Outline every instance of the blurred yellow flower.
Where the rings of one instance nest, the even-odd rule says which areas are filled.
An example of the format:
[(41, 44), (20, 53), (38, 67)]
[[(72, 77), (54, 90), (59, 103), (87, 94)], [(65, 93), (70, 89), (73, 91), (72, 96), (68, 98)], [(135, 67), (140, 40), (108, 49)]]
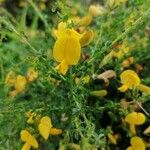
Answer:
[(65, 22), (61, 22), (59, 23), (58, 24), (57, 29), (54, 29), (53, 31), (53, 35), (54, 37), (58, 37), (58, 32), (65, 30), (67, 27), (67, 23)]
[(38, 72), (37, 71), (36, 72), (34, 68), (30, 67), (28, 70), (27, 74), (27, 78), (28, 82), (30, 82), (36, 80), (38, 76)]
[(105, 8), (99, 5), (90, 5), (89, 8), (88, 13), (91, 15), (96, 17), (97, 16), (103, 15), (105, 12), (106, 11)]
[(137, 136), (133, 137), (130, 139), (131, 146), (130, 146), (125, 150), (145, 150), (146, 148), (144, 141), (139, 137)]
[(112, 144), (117, 145), (118, 134), (112, 135), (114, 134), (108, 133), (107, 135), (109, 140)]
[(62, 130), (61, 129), (53, 128), (52, 125), (51, 118), (47, 116), (43, 117), (42, 117), (40, 121), (40, 123), (38, 127), (40, 133), (45, 140), (47, 140), (50, 134), (53, 135), (58, 135), (62, 133)]
[(128, 89), (132, 89), (136, 87), (137, 89), (144, 93), (150, 94), (150, 87), (139, 83), (141, 82), (140, 79), (135, 71), (131, 70), (128, 69), (128, 70), (123, 71), (120, 76), (121, 80), (121, 82), (123, 85), (117, 89), (120, 90), (118, 91), (124, 92), (128, 90)]
[(33, 147), (37, 149), (38, 147), (38, 143), (34, 136), (33, 136), (26, 130), (22, 130), (20, 134), (21, 136), (21, 140), (25, 142), (25, 143), (22, 148), (21, 150), (30, 150), (32, 146)]
[(81, 18), (78, 24), (78, 26), (84, 26), (85, 27), (90, 25), (92, 21), (93, 17), (92, 19), (92, 15), (88, 14), (88, 15)]
[(14, 86), (15, 90), (11, 92), (10, 93), (11, 96), (15, 96), (20, 93), (24, 91), (26, 86), (27, 82), (26, 78), (24, 76), (18, 75), (14, 84)]
[(133, 113), (129, 113), (125, 118), (125, 122), (127, 122), (129, 124), (130, 130), (133, 135), (136, 135), (136, 131), (135, 126), (137, 125), (141, 125), (145, 123), (146, 119), (145, 115), (143, 113), (131, 112)]
[(126, 59), (122, 62), (121, 66), (124, 68), (129, 68), (131, 64), (132, 65), (134, 62), (134, 57), (130, 57)]
[(81, 50), (81, 46), (79, 41), (81, 37), (81, 35), (74, 30), (72, 29), (62, 29), (57, 31), (57, 39), (54, 45), (53, 52), (53, 56), (56, 61), (61, 63), (55, 68), (61, 73), (64, 75), (65, 75), (70, 65), (76, 65), (78, 62), (80, 58)]
[(150, 94), (150, 87), (142, 84), (141, 84), (137, 86), (137, 90), (138, 89), (142, 92), (148, 94)]
[(26, 113), (26, 117), (28, 118), (27, 123), (29, 124), (33, 124), (34, 122), (34, 116), (35, 118), (37, 114), (33, 112), (29, 111)]
[(129, 89), (133, 89), (133, 88), (138, 86), (139, 84), (140, 86), (140, 79), (136, 73), (135, 71), (131, 70), (126, 70), (122, 72), (120, 76), (121, 80), (121, 82), (123, 85), (119, 88), (118, 89), (119, 91), (124, 92), (128, 90)]
[(50, 129), (52, 128), (51, 118), (50, 118), (47, 116), (41, 118), (39, 126), (38, 125), (39, 131), (40, 133), (45, 140), (47, 140), (49, 136)]
[(87, 32), (83, 33), (81, 38), (80, 39), (80, 43), (82, 47), (86, 46), (87, 45), (93, 40), (94, 36), (94, 32), (92, 31), (85, 31)]
[(123, 57), (125, 55), (130, 51), (130, 48), (124, 44), (120, 45), (119, 46), (118, 44), (117, 49), (112, 51), (113, 55), (113, 57), (117, 57), (119, 59)]
[(52, 135), (57, 135), (62, 134), (62, 130), (60, 129), (55, 128), (51, 128), (49, 134)]

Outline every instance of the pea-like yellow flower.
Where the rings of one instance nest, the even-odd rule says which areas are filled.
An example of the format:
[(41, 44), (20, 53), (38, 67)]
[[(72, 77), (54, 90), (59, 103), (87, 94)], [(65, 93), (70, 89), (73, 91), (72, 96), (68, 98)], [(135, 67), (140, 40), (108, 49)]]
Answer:
[(29, 67), (27, 74), (27, 78), (28, 82), (31, 82), (37, 79), (38, 75), (38, 73), (35, 69), (31, 67), (30, 69)]
[(74, 30), (72, 29), (61, 29), (63, 30), (58, 30), (57, 35), (57, 39), (54, 46), (53, 51), (53, 56), (56, 61), (61, 63), (55, 68), (59, 70), (59, 72), (63, 74), (63, 75), (66, 74), (67, 70), (68, 70), (70, 65), (76, 65), (78, 62), (80, 58), (81, 50), (81, 46), (79, 41), (81, 36), (79, 36), (81, 35)]
[(50, 134), (51, 135), (58, 135), (62, 133), (62, 130), (61, 129), (53, 128), (52, 125), (51, 118), (47, 116), (43, 117), (42, 117), (40, 121), (40, 123), (38, 127), (40, 133), (45, 140), (47, 140)]
[(58, 28), (53, 30), (53, 35), (54, 37), (58, 37), (58, 32), (62, 31), (67, 28), (67, 23), (65, 22), (60, 22), (57, 27)]
[(143, 113), (131, 112), (133, 113), (129, 113), (125, 118), (125, 122), (127, 122), (129, 124), (130, 130), (133, 135), (136, 135), (136, 131), (135, 127), (136, 125), (140, 125), (144, 124), (144, 123), (146, 120), (146, 118), (144, 114)]
[(119, 91), (124, 92), (128, 90), (128, 89), (132, 89), (136, 87), (137, 89), (144, 93), (150, 94), (150, 87), (139, 83), (141, 82), (140, 79), (135, 71), (131, 70), (126, 70), (122, 72), (120, 76), (122, 84), (123, 84), (122, 86), (118, 88)]
[(27, 123), (29, 124), (33, 124), (35, 120), (35, 117), (38, 115), (36, 113), (29, 111), (26, 113), (26, 117), (28, 118)]
[(91, 14), (88, 14), (88, 15), (81, 18), (78, 24), (80, 26), (84, 26), (85, 27), (90, 25), (92, 21), (93, 17)]
[(33, 147), (37, 149), (38, 147), (38, 143), (34, 136), (33, 136), (26, 130), (22, 130), (20, 134), (21, 136), (21, 140), (25, 142), (25, 143), (22, 148), (21, 150), (30, 150), (32, 146)]
[(133, 137), (130, 139), (131, 146), (130, 146), (125, 150), (145, 150), (146, 148), (144, 141), (139, 137), (137, 136)]
[(134, 57), (130, 57), (126, 59), (122, 62), (121, 66), (124, 68), (129, 68), (134, 62)]
[(11, 92), (10, 93), (11, 96), (15, 96), (20, 93), (24, 91), (27, 83), (27, 81), (25, 77), (21, 75), (18, 75), (14, 84), (14, 86), (15, 90)]
[(116, 47), (117, 48), (112, 51), (113, 55), (113, 57), (115, 57), (119, 59), (121, 58), (128, 53), (129, 53), (130, 49), (131, 50), (127, 45), (123, 44), (121, 45), (119, 45)]
[(86, 31), (86, 32), (82, 34), (82, 36), (80, 40), (80, 43), (82, 47), (86, 46), (93, 40), (94, 36), (94, 32), (92, 31)]
[(108, 139), (112, 144), (117, 145), (118, 134), (112, 135), (114, 134), (108, 133), (107, 137), (108, 135)]
[(138, 87), (137, 85), (137, 89), (138, 89), (142, 92), (148, 94), (150, 94), (150, 87), (142, 84), (141, 83)]
[(88, 13), (91, 15), (96, 17), (97, 16), (103, 15), (106, 11), (105, 8), (99, 5), (90, 5), (89, 8)]
[(128, 90), (128, 89), (132, 89), (138, 86), (139, 84), (140, 86), (140, 79), (136, 73), (135, 71), (131, 70), (126, 70), (122, 72), (120, 76), (121, 80), (121, 82), (123, 85), (119, 88), (118, 89), (119, 91), (124, 92)]
[(130, 52), (131, 50), (126, 43), (124, 44), (120, 45), (122, 44), (117, 44), (119, 45), (115, 46), (115, 48), (113, 48), (111, 52), (107, 54), (104, 58), (100, 63), (100, 67), (104, 66), (105, 65), (111, 61), (112, 61), (112, 58), (115, 58), (120, 59), (124, 57), (122, 56), (124, 56)]

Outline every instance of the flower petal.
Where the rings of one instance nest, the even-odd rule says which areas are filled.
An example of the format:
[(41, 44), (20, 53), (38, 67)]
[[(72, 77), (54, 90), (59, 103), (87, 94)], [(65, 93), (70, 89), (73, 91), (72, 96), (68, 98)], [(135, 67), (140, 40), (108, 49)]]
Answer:
[(55, 128), (51, 128), (49, 133), (52, 135), (57, 135), (62, 134), (62, 130), (60, 129)]
[(81, 48), (81, 47), (79, 42), (80, 41), (75, 38), (69, 37), (65, 37), (67, 38), (59, 38), (56, 42), (54, 46), (53, 53), (53, 55), (56, 60), (56, 61), (61, 62), (64, 60), (65, 60), (68, 65), (74, 65), (78, 63), (76, 62), (78, 62), (80, 58)]
[(20, 134), (21, 134), (21, 140), (24, 141), (35, 148), (38, 148), (38, 144), (36, 139), (33, 137), (35, 136), (33, 136), (26, 130), (22, 130)]
[(128, 86), (127, 85), (123, 85), (117, 89), (121, 92), (126, 92), (128, 90)]
[(87, 45), (92, 41), (94, 36), (94, 32), (92, 31), (86, 31), (88, 32), (84, 33), (80, 40), (81, 47), (83, 47)]
[(49, 116), (45, 116), (41, 118), (40, 123), (45, 125), (49, 127), (50, 129), (52, 126), (51, 118)]
[(30, 150), (31, 147), (32, 146), (27, 143), (25, 143), (22, 148), (21, 150)]
[(137, 137), (132, 137), (130, 142), (132, 146), (132, 149), (135, 150), (145, 150), (145, 148), (146, 150), (145, 145), (142, 139), (141, 138), (136, 136)]
[(49, 136), (50, 128), (47, 126), (41, 123), (40, 123), (38, 127), (40, 133), (45, 140), (47, 140)]
[(69, 68), (68, 63), (67, 65), (66, 61), (62, 61), (58, 66), (57, 65), (55, 69), (57, 70), (64, 75), (66, 74)]

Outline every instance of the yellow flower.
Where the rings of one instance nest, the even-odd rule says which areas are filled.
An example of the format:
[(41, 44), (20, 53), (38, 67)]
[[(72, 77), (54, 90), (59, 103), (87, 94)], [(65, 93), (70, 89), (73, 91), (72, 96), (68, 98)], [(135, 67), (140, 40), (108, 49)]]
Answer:
[(88, 14), (89, 15), (82, 17), (84, 18), (81, 18), (78, 24), (78, 26), (85, 26), (83, 27), (89, 26), (92, 21), (93, 18), (92, 15)]
[(122, 72), (120, 76), (122, 84), (124, 84), (119, 88), (118, 89), (119, 91), (124, 92), (128, 90), (129, 89), (133, 89), (133, 88), (138, 86), (139, 84), (140, 86), (140, 79), (136, 73), (135, 71), (131, 70), (126, 70)]
[(15, 96), (23, 91), (24, 91), (25, 87), (26, 87), (27, 81), (25, 77), (20, 75), (18, 75), (14, 84), (15, 90), (11, 92), (10, 93), (11, 96)]
[(45, 140), (47, 140), (50, 134), (53, 135), (58, 135), (62, 133), (62, 130), (61, 129), (53, 128), (52, 125), (51, 118), (47, 116), (41, 118), (39, 126), (38, 125), (39, 131), (40, 133)]
[(57, 29), (54, 29), (53, 32), (54, 37), (58, 37), (58, 32), (62, 31), (67, 28), (67, 23), (65, 22), (60, 22), (58, 25)]
[(104, 66), (105, 65), (111, 61), (112, 61), (112, 58), (115, 58), (120, 59), (131, 51), (131, 49), (127, 46), (126, 42), (125, 44), (119, 45), (118, 45), (113, 49), (112, 50), (110, 53), (108, 53), (100, 63), (100, 67)]
[(129, 113), (125, 118), (125, 122), (127, 122), (129, 124), (130, 130), (133, 135), (136, 135), (136, 132), (135, 125), (140, 125), (144, 124), (144, 123), (146, 120), (146, 118), (144, 114), (143, 113), (131, 112), (133, 113)]
[(39, 72), (35, 71), (35, 69), (31, 67), (30, 69), (29, 67), (27, 74), (27, 78), (28, 82), (35, 81), (33, 80), (37, 79), (38, 75), (38, 73)]
[(55, 128), (51, 128), (49, 134), (52, 135), (57, 135), (62, 134), (62, 130), (60, 129)]
[(106, 11), (102, 6), (98, 5), (90, 5), (88, 12), (89, 14), (96, 17), (97, 16), (103, 15), (105, 12)]
[(130, 57), (126, 59), (121, 63), (123, 64), (121, 64), (123, 68), (129, 68), (131, 64), (132, 65), (134, 62), (134, 57)]
[(118, 135), (116, 134), (114, 135), (110, 133), (107, 134), (109, 135), (107, 135), (109, 140), (112, 144), (117, 145), (117, 143)]
[(141, 84), (136, 87), (142, 92), (147, 93), (145, 94), (150, 94), (150, 87), (142, 84)]
[(125, 55), (130, 51), (130, 48), (128, 47), (124, 44), (120, 45), (118, 45), (116, 50), (113, 50), (112, 52), (114, 57), (117, 57), (119, 59), (123, 57)]
[(80, 58), (81, 50), (81, 46), (79, 41), (81, 36), (81, 35), (76, 32), (75, 30), (71, 29), (62, 29), (57, 31), (57, 39), (54, 46), (53, 51), (53, 56), (56, 61), (60, 63), (57, 68), (61, 74), (62, 72), (63, 76), (67, 71), (70, 65), (76, 65), (78, 62)]
[(85, 31), (87, 32), (83, 33), (81, 38), (80, 41), (81, 46), (83, 47), (87, 45), (93, 40), (94, 36), (94, 32), (92, 31)]
[(132, 89), (136, 87), (137, 89), (144, 93), (149, 94), (150, 94), (150, 87), (139, 83), (141, 82), (140, 79), (135, 71), (131, 70), (124, 70), (126, 71), (122, 72), (120, 76), (122, 84), (123, 84), (122, 86), (118, 88), (119, 91), (124, 92), (128, 90), (128, 89)]
[(15, 88), (18, 92), (22, 92), (24, 90), (27, 83), (27, 81), (25, 77), (20, 75), (18, 75), (15, 83)]
[(33, 137), (35, 136), (33, 136), (26, 130), (22, 130), (20, 134), (21, 136), (21, 140), (25, 142), (25, 143), (22, 148), (22, 150), (30, 150), (32, 145), (34, 148), (38, 148), (38, 143), (36, 139)]
[(131, 144), (132, 145), (125, 150), (145, 150), (146, 148), (144, 141), (139, 137), (137, 136), (133, 137), (132, 137), (130, 141)]
[(29, 124), (33, 124), (34, 122), (34, 117), (36, 117), (36, 113), (29, 111), (26, 113), (26, 117), (28, 118), (27, 123)]
[(41, 117), (40, 123), (38, 127), (39, 127), (39, 131), (40, 133), (43, 137), (43, 138), (47, 140), (48, 139), (50, 130), (52, 127), (51, 119), (47, 116), (46, 116), (42, 118)]

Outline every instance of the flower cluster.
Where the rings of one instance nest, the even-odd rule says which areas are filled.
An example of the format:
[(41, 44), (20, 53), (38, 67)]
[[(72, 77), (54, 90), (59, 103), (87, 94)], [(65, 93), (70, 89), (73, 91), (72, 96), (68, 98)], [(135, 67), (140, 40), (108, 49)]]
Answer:
[[(39, 132), (40, 135), (46, 140), (48, 139), (49, 135), (58, 135), (62, 134), (62, 130), (61, 129), (53, 128), (52, 125), (51, 118), (47, 116), (44, 116), (44, 118), (43, 116), (37, 124)], [(26, 130), (22, 130), (20, 133), (21, 139), (24, 143), (25, 141), (25, 143), (22, 148), (22, 150), (30, 150), (32, 146), (33, 147), (36, 149), (40, 146), (39, 145), (35, 137), (32, 135), (31, 134), (28, 130), (24, 129)], [(28, 120), (27, 122), (29, 122)]]
[(5, 82), (8, 86), (10, 86), (14, 88), (14, 90), (10, 92), (10, 96), (14, 96), (13, 97), (20, 93), (21, 93), (25, 90), (27, 83), (31, 82), (37, 79), (38, 75), (38, 74), (37, 70), (36, 72), (34, 68), (29, 68), (27, 74), (27, 76), (26, 77), (21, 75), (17, 75), (12, 71), (9, 72), (6, 77)]

